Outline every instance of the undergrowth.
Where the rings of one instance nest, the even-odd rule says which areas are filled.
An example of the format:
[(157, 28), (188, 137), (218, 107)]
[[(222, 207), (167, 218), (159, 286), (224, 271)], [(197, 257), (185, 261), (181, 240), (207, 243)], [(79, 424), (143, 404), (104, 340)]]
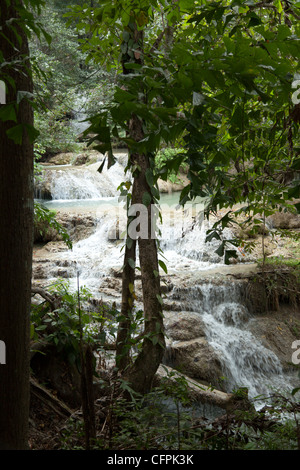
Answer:
[[(98, 418), (97, 429), (97, 436), (90, 447), (95, 450), (116, 450), (120, 451), (131, 450), (185, 450), (295, 450), (300, 449), (300, 443), (299, 406), (283, 396), (279, 397), (275, 406), (269, 406), (268, 411), (246, 412), (219, 415), (214, 417), (205, 414), (204, 410), (195, 404), (184, 399), (184, 386), (181, 390), (183, 394), (183, 400), (179, 399), (176, 384), (166, 389), (166, 384), (162, 384), (143, 397), (136, 397), (130, 402), (119, 396), (101, 398), (95, 405)], [(71, 417), (60, 436), (60, 444), (62, 449), (67, 450), (84, 448), (82, 423)], [(289, 405), (289, 418), (282, 421), (281, 416), (283, 410), (287, 410)]]

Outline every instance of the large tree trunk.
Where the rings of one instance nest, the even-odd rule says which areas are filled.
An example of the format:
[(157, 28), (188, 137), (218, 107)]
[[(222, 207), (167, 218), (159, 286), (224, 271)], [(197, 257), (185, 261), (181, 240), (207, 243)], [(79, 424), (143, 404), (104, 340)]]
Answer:
[[(6, 131), (18, 124), (33, 125), (33, 112), (31, 104), (24, 98), (19, 105), (17, 116), (17, 123), (10, 121), (0, 122), (0, 207), (1, 211), (0, 244), (1, 261), (0, 268), (0, 338), (6, 345), (6, 364), (0, 365), (0, 448), (17, 450), (28, 448), (28, 423), (30, 390), (29, 383), (29, 343), (30, 321), (31, 275), (33, 232), (33, 147), (24, 131), (21, 145), (17, 144), (7, 136)], [(3, 35), (1, 39), (1, 50), (6, 62), (20, 60), (19, 64), (1, 70), (7, 75), (1, 75), (0, 79), (10, 76), (15, 84), (15, 90), (9, 82), (6, 97), (7, 104), (16, 101), (18, 91), (32, 92), (32, 84), (29, 72), (27, 37), (14, 20), (13, 24), (21, 40), (21, 45), (12, 29), (6, 25), (11, 18), (19, 18), (15, 7), (21, 4), (18, 0), (9, 2), (1, 2), (0, 24)]]

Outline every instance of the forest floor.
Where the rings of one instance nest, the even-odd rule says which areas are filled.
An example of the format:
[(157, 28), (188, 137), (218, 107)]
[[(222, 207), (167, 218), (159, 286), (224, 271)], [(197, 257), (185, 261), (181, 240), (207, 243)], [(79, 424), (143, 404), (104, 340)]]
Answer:
[(29, 429), (29, 446), (31, 450), (54, 450), (60, 448), (60, 443), (58, 438), (61, 428), (65, 425), (66, 418), (60, 415), (49, 407), (48, 405), (31, 393), (31, 395)]

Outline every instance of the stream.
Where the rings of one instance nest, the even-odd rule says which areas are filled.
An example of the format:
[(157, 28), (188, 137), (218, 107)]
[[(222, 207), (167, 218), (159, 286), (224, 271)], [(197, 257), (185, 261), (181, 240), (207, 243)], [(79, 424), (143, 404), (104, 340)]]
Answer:
[[(230, 392), (241, 386), (248, 387), (250, 399), (268, 393), (273, 389), (288, 391), (295, 386), (295, 375), (285, 372), (275, 353), (268, 349), (246, 328), (253, 319), (243, 302), (243, 287), (237, 282), (213, 282), (214, 274), (226, 269), (223, 258), (218, 256), (215, 252), (219, 242), (205, 243), (206, 232), (209, 227), (207, 222), (197, 218), (197, 211), (202, 208), (200, 199), (183, 211), (178, 206), (178, 193), (161, 195), (160, 201), (163, 223), (158, 225), (161, 231), (159, 238), (162, 254), (160, 258), (167, 266), (171, 287), (165, 296), (169, 312), (191, 312), (199, 317), (205, 329), (206, 339), (220, 360), (226, 385), (226, 391)], [(52, 200), (42, 200), (47, 207), (59, 211), (82, 214), (92, 213), (96, 221), (96, 227), (91, 235), (75, 243), (71, 251), (66, 249), (50, 254), (47, 260), (47, 276), (49, 281), (58, 278), (62, 266), (64, 270), (64, 277), (69, 279), (71, 288), (76, 289), (77, 276), (79, 272), (80, 283), (89, 288), (95, 297), (114, 301), (118, 307), (120, 303), (120, 285), (107, 289), (108, 281), (112, 276), (112, 272), (120, 271), (123, 261), (123, 253), (121, 249), (124, 243), (122, 236), (126, 226), (126, 214), (124, 208), (124, 201), (119, 201), (118, 188), (124, 177), (124, 165), (122, 161), (100, 174), (96, 171), (100, 163), (83, 168), (66, 167), (47, 168), (51, 188)], [(222, 237), (230, 239), (231, 235), (230, 230), (225, 230)], [(42, 193), (37, 189), (36, 198), (41, 201)]]

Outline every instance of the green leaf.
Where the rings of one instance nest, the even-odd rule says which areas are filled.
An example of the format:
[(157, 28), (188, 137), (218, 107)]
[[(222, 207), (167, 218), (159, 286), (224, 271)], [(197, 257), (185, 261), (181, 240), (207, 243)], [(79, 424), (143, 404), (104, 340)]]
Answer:
[(142, 65), (137, 63), (132, 62), (128, 62), (124, 64), (124, 67), (129, 70), (140, 70), (142, 67)]
[(31, 125), (25, 124), (24, 126), (27, 132), (29, 139), (31, 143), (34, 143), (40, 134), (40, 133), (35, 127)]
[(23, 126), (22, 124), (18, 124), (18, 125), (11, 128), (6, 132), (8, 137), (13, 140), (16, 145), (20, 145), (22, 144), (23, 134)]
[(262, 22), (258, 15), (254, 12), (251, 12), (250, 15), (251, 18), (248, 24), (248, 27), (253, 27), (261, 24)]
[(144, 204), (147, 208), (151, 203), (152, 201), (152, 197), (148, 192), (144, 192), (143, 195), (142, 200), (143, 206)]
[(17, 122), (17, 118), (15, 108), (16, 107), (12, 104), (6, 104), (8, 105), (4, 105), (0, 106), (0, 120), (3, 121), (12, 121)]
[(274, 4), (278, 11), (278, 13), (282, 13), (283, 11), (283, 9), (282, 4), (280, 0), (274, 0)]
[(110, 169), (116, 162), (116, 158), (115, 158), (111, 149), (109, 149), (107, 153), (108, 157), (108, 169)]
[(300, 203), (296, 203), (295, 205), (294, 203), (294, 206), (296, 209), (299, 215), (300, 213)]
[(238, 257), (236, 251), (234, 250), (225, 250), (225, 253), (224, 262), (227, 266), (230, 262), (230, 258), (234, 258), (236, 259)]
[(162, 260), (159, 260), (158, 262), (160, 266), (166, 274), (168, 273), (167, 268), (165, 264)]
[(224, 255), (224, 243), (222, 243), (215, 252), (217, 254), (221, 257)]
[(30, 328), (30, 338), (33, 339), (35, 334), (35, 328), (33, 323), (31, 323)]
[(154, 186), (151, 187), (151, 192), (154, 198), (157, 198), (155, 199), (159, 200), (160, 196), (159, 190)]
[(129, 258), (128, 261), (129, 266), (133, 269), (135, 269), (136, 266), (134, 260), (131, 258)]
[(128, 287), (131, 294), (134, 292), (134, 286), (131, 282)]
[(154, 183), (153, 171), (149, 168), (148, 168), (145, 173), (146, 180), (150, 188), (151, 187), (152, 187)]
[(28, 99), (32, 99), (34, 97), (33, 93), (31, 93), (27, 91), (18, 91), (17, 94), (17, 104), (19, 104), (24, 98)]
[(128, 31), (124, 30), (126, 31), (123, 31), (123, 39), (127, 44), (129, 40), (130, 40), (131, 36), (131, 35)]
[(137, 99), (136, 95), (134, 95), (118, 87), (115, 93), (114, 98), (116, 101), (117, 102), (122, 103), (126, 101), (133, 101)]
[(47, 42), (50, 47), (51, 41), (52, 43), (52, 38), (51, 36), (44, 28), (40, 27), (41, 31)]
[(291, 35), (291, 31), (289, 27), (286, 25), (279, 25), (278, 28), (278, 40), (282, 41), (284, 40)]
[[(221, 238), (219, 233), (215, 230), (212, 230), (207, 232), (206, 240), (204, 241), (208, 242), (212, 241), (214, 238), (220, 240)], [(222, 254), (221, 257), (223, 254), (222, 252)]]
[(126, 241), (126, 245), (128, 249), (132, 249), (131, 248), (133, 244), (133, 240), (129, 237), (127, 237)]

